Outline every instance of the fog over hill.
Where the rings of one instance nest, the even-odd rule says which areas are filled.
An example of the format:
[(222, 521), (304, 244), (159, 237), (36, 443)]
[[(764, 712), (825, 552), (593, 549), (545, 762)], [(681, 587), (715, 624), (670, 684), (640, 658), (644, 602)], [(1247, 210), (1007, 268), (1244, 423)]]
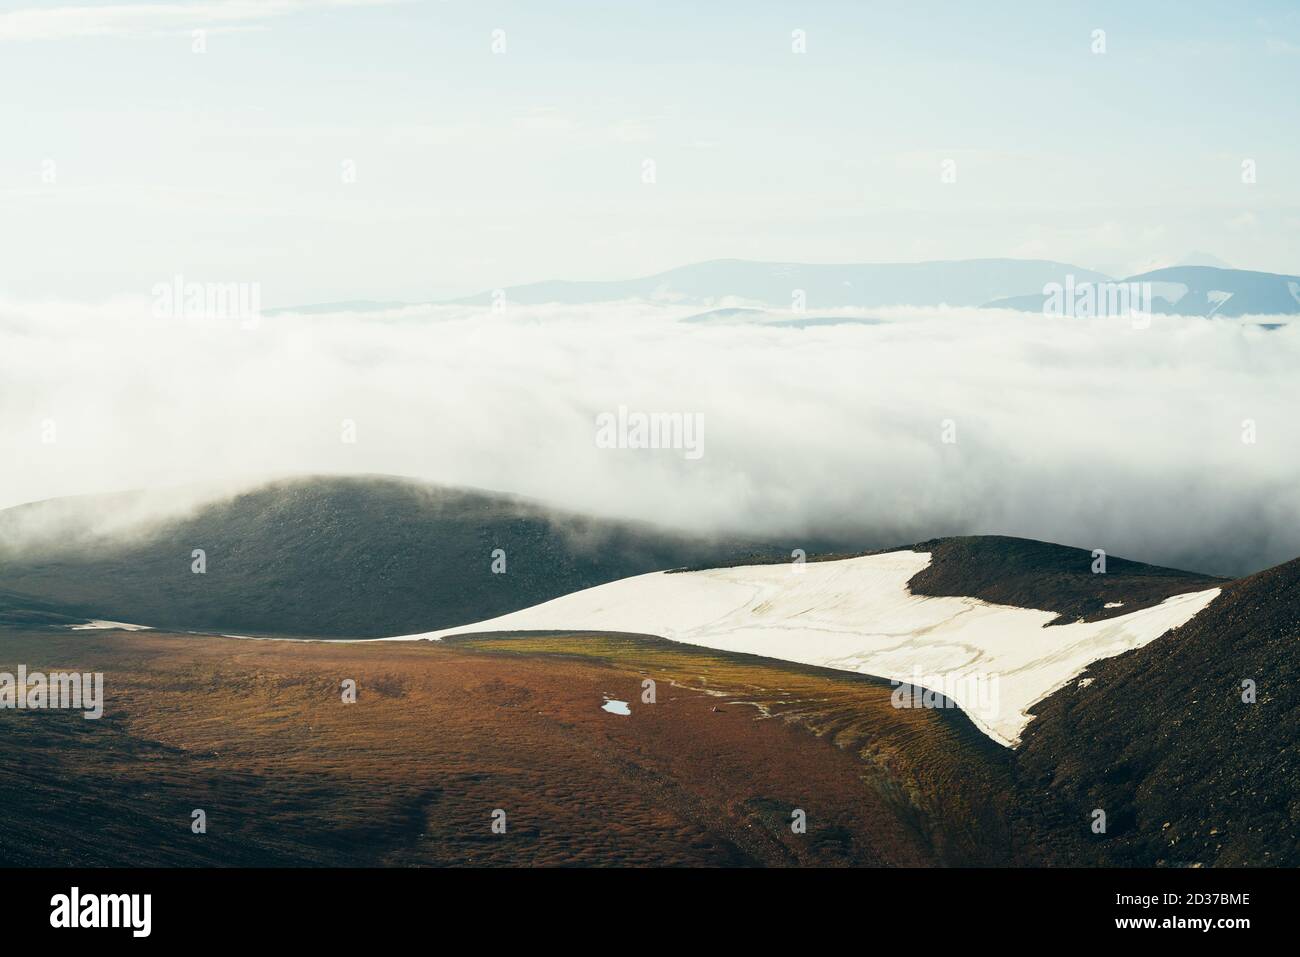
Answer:
[[(1229, 576), (1254, 571), (1300, 555), (1300, 492), (1294, 480), (1294, 450), (1300, 446), (1300, 328), (1269, 330), (1213, 318), (1157, 317), (1143, 330), (1126, 320), (1067, 322), (1040, 315), (974, 308), (874, 308), (864, 323), (860, 310), (809, 310), (805, 318), (836, 321), (801, 326), (780, 321), (679, 321), (706, 312), (695, 306), (626, 302), (569, 306), (429, 306), (390, 312), (268, 316), (249, 329), (236, 322), (155, 318), (146, 303), (96, 306), (0, 304), (0, 451), (23, 467), (0, 471), (0, 506), (83, 493), (215, 484), (223, 495), (253, 483), (242, 476), (381, 473), (524, 495), (571, 512), (653, 523), (695, 537), (716, 534), (778, 542), (788, 550), (831, 537), (861, 549), (963, 534), (1001, 534), (1094, 547), (1164, 565)], [(621, 410), (691, 416), (699, 449), (601, 447), (596, 422)]]
[[(504, 613), (602, 582), (686, 563), (740, 557), (756, 550), (752, 543), (691, 537), (636, 523), (602, 521), (509, 496), (371, 476), (350, 478), (308, 477), (279, 481), (159, 519), (103, 528), (101, 515), (147, 502), (147, 492), (36, 503), (0, 512), (0, 581), (28, 600), (0, 597), (0, 613), (25, 613), (39, 624), (42, 611), (187, 630), (351, 638), (380, 636), (462, 623), (488, 613)], [(195, 572), (195, 549), (202, 550), (202, 572)]]

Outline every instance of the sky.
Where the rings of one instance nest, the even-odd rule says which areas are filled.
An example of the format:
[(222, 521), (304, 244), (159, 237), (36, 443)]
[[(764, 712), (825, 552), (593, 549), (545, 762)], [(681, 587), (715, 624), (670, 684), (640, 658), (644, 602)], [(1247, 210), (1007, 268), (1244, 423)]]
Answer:
[(1300, 274), (1299, 9), (1292, 3), (675, 2), (486, 2), (482, 0), (133, 0), (3, 0), (0, 20), (0, 301), (97, 303), (138, 296), (178, 274), (195, 281), (259, 283), (266, 307), (354, 299), (425, 301), (543, 279), (620, 279), (718, 257), (815, 262), (900, 261), (1000, 256), (1055, 259), (1121, 276), (1197, 254), (1242, 267)]
[[(254, 324), (217, 320), (158, 302), (173, 282), (258, 289), (261, 308), (360, 299), (426, 302), (543, 279), (622, 279), (713, 258), (842, 263), (995, 257), (1049, 258), (1122, 276), (1194, 255), (1242, 267), (1300, 274), (1299, 13), (1291, 4), (1140, 3), (527, 3), (442, 0), (210, 0), (142, 2), (0, 0), (0, 461), (0, 505), (113, 489), (246, 482), (271, 473), (380, 472), (519, 493), (577, 510), (654, 521), (693, 531), (765, 531), (798, 539), (830, 528), (886, 545), (969, 531), (1026, 535), (1199, 570), (1243, 572), (1300, 555), (1300, 502), (1294, 481), (1300, 324), (1269, 332), (1248, 324), (1168, 316), (1150, 325), (944, 308), (880, 313), (881, 325), (798, 329), (681, 323), (680, 306), (638, 303), (495, 309), (446, 306), (268, 315)], [(592, 424), (619, 408), (700, 416), (706, 450), (697, 461), (664, 449), (603, 449)]]

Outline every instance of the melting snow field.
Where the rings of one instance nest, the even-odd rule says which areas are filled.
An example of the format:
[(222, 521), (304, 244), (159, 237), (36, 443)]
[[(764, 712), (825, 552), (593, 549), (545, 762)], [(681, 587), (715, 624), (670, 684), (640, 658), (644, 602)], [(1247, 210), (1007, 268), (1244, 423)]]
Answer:
[(614, 699), (606, 699), (602, 705), (602, 710), (618, 715), (629, 716), (631, 712), (627, 702)]
[(112, 630), (135, 631), (153, 630), (150, 626), (103, 620), (91, 620), (86, 623), (68, 626), (72, 630), (76, 631), (99, 630)]
[[(1219, 588), (1171, 597), (1159, 605), (1103, 621), (1044, 627), (1056, 613), (992, 604), (968, 597), (923, 597), (910, 594), (906, 582), (930, 564), (930, 554), (903, 551), (831, 562), (746, 566), (685, 573), (650, 573), (588, 589), (494, 619), (398, 640), (432, 639), (464, 633), (569, 630), (651, 634), (690, 644), (875, 675), (940, 691), (956, 702), (984, 732), (1003, 745), (1015, 745), (1028, 721), (1027, 708), (1070, 681), (1090, 663), (1141, 646), (1193, 618), (1219, 594)], [(896, 695), (912, 703), (913, 695)]]

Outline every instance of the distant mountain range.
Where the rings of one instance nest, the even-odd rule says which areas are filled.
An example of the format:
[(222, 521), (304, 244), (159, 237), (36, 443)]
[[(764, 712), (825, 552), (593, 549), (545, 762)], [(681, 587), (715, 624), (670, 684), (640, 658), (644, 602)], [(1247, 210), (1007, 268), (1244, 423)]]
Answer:
[[(1066, 264), (1040, 260), (980, 259), (972, 260), (874, 264), (808, 264), (731, 260), (718, 260), (688, 265), (647, 277), (620, 281), (589, 282), (549, 281), (501, 289), (506, 302), (527, 305), (550, 303), (573, 304), (631, 299), (708, 306), (727, 304), (755, 304), (780, 308), (827, 309), (900, 305), (929, 305), (978, 306), (995, 299), (1037, 291), (1050, 282), (1063, 282), (1070, 274), (1078, 281), (1104, 281), (1105, 274)], [(486, 305), (493, 303), (494, 292), (486, 292), (458, 301), (465, 304)]]
[(805, 311), (896, 306), (970, 306), (1042, 312), (1054, 285), (1083, 293), (1101, 283), (1150, 283), (1151, 313), (1211, 316), (1300, 315), (1300, 276), (1201, 265), (1211, 259), (1201, 255), (1183, 263), (1117, 279), (1101, 272), (1069, 264), (1042, 260), (988, 259), (872, 264), (808, 264), (734, 260), (717, 260), (687, 265), (650, 276), (616, 281), (546, 281), (487, 291), (456, 300), (419, 303), (373, 300), (325, 303), (268, 311), (314, 315), (344, 312), (369, 313), (432, 305), (574, 305), (627, 300), (698, 307), (706, 311), (688, 321), (764, 321), (761, 313), (746, 314), (746, 309), (773, 309), (800, 314), (788, 324), (803, 326), (845, 321), (842, 317), (802, 318)]
[(757, 307), (797, 311), (906, 305), (925, 306), (979, 306), (994, 300), (1036, 294), (1051, 282), (1100, 282), (1110, 278), (1103, 273), (1068, 264), (1037, 260), (991, 259), (874, 264), (800, 264), (729, 259), (695, 263), (646, 277), (611, 281), (548, 281), (507, 287), (441, 303), (410, 303), (358, 300), (270, 310), (270, 314), (290, 312), (309, 315), (337, 312), (378, 312), (418, 305), (462, 305), (489, 306), (501, 301), (514, 305), (581, 304), (634, 300), (718, 310), (718, 319), (728, 311)]

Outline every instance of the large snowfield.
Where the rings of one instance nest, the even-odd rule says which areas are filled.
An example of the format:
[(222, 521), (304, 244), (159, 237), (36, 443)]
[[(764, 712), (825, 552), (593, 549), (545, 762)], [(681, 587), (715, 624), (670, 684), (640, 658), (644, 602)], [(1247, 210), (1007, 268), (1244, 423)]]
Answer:
[[(873, 675), (939, 691), (957, 703), (984, 732), (1003, 745), (1014, 746), (1030, 719), (1028, 708), (1078, 675), (1092, 662), (1141, 646), (1196, 616), (1220, 593), (1218, 588), (1171, 597), (1160, 605), (1103, 621), (1045, 627), (1056, 613), (992, 604), (969, 597), (924, 597), (911, 594), (906, 583), (931, 562), (929, 553), (900, 551), (831, 562), (745, 566), (684, 573), (651, 573), (580, 591), (527, 609), (485, 621), (396, 640), (434, 639), (464, 633), (571, 630), (648, 634), (700, 646)], [(905, 704), (919, 704), (919, 696), (899, 694)]]

